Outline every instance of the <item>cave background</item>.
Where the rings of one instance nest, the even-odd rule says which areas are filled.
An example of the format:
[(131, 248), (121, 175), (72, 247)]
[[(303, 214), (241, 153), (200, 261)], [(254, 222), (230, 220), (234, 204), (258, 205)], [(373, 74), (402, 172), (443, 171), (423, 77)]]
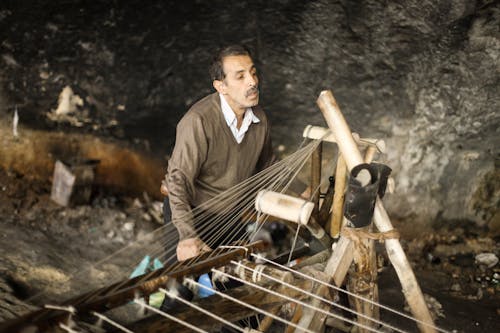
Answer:
[[(391, 216), (425, 224), (469, 221), (498, 230), (500, 222), (499, 121), (499, 99), (500, 9), (497, 2), (456, 0), (430, 1), (292, 1), (92, 1), (58, 0), (54, 1), (3, 1), (0, 5), (0, 113), (4, 122), (10, 122), (15, 108), (19, 113), (21, 125), (34, 129), (83, 133), (134, 143), (161, 159), (170, 153), (175, 135), (175, 125), (191, 104), (212, 91), (207, 70), (213, 50), (226, 43), (245, 43), (253, 52), (261, 77), (261, 102), (273, 123), (274, 146), (283, 145), (292, 152), (300, 142), (303, 128), (308, 124), (326, 126), (315, 102), (320, 90), (331, 89), (353, 130), (364, 136), (385, 139), (389, 152), (384, 161), (393, 168), (397, 194), (386, 197), (385, 201)], [(66, 84), (85, 100), (76, 116), (85, 119), (83, 126), (76, 127), (64, 122), (53, 122), (46, 113), (57, 107), (57, 97)]]

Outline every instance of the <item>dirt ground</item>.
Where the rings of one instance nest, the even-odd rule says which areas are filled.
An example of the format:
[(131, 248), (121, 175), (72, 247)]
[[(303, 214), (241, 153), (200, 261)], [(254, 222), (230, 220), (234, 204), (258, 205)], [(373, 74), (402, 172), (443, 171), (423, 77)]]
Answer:
[[(1, 225), (0, 242), (0, 322), (30, 310), (35, 305), (61, 301), (84, 290), (95, 288), (119, 277), (127, 277), (132, 271), (134, 262), (138, 263), (138, 258), (131, 258), (127, 261), (110, 263), (103, 269), (89, 267), (135, 240), (146, 239), (148, 234), (159, 227), (161, 206), (147, 196), (127, 197), (95, 190), (89, 204), (70, 207), (61, 207), (50, 200), (51, 183), (47, 181), (34, 180), (16, 173), (1, 170), (0, 175), (0, 221)], [(415, 228), (408, 227), (408, 222), (402, 223), (395, 221), (395, 225), (402, 233), (401, 241), (413, 265), (423, 292), (430, 297), (428, 301), (440, 327), (454, 332), (497, 332), (500, 328), (500, 265), (491, 263), (492, 267), (478, 263), (475, 256), (481, 253), (490, 253), (493, 258), (499, 255), (498, 240), (488, 236), (488, 231), (466, 223), (457, 223), (448, 230), (420, 231), (415, 235)], [(382, 250), (378, 260), (381, 264), (379, 280), (381, 302), (400, 310), (405, 309), (399, 281)], [(415, 332), (415, 326), (382, 312), (382, 318)], [(91, 272), (92, 281), (85, 272)]]

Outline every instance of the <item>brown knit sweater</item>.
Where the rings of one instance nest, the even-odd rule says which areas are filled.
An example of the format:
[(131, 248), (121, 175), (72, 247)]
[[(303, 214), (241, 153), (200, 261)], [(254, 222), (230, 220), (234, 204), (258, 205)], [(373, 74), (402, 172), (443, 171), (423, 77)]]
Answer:
[(259, 118), (260, 122), (251, 124), (242, 142), (238, 144), (224, 118), (220, 104), (220, 97), (218, 93), (213, 93), (194, 104), (177, 125), (176, 142), (171, 158), (169, 159), (167, 173), (165, 177), (169, 193), (169, 198), (172, 215), (172, 220), (179, 232), (180, 240), (195, 237), (191, 208), (199, 205), (246, 179), (270, 165), (273, 159), (273, 153), (271, 144), (269, 123), (263, 110), (258, 106), (252, 108), (255, 115)]

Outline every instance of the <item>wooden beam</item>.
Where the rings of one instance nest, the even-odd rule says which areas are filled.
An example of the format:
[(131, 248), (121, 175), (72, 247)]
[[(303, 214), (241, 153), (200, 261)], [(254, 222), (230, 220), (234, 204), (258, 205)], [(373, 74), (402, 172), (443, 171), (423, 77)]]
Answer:
[(311, 184), (312, 198), (311, 200), (314, 204), (314, 208), (312, 214), (317, 220), (319, 209), (320, 188), (321, 180), (321, 176), (322, 164), (321, 166), (322, 158), (322, 142), (320, 142), (317, 147), (313, 152), (311, 156)]
[(338, 238), (340, 231), (343, 218), (343, 208), (345, 192), (346, 184), (347, 171), (347, 167), (344, 159), (339, 150), (337, 161), (335, 181), (335, 186), (330, 227), (330, 236), (333, 238)]
[[(265, 316), (260, 322), (260, 323), (257, 330), (260, 332), (266, 332), (271, 326), (274, 321), (274, 317), (270, 316)], [(277, 315), (280, 310), (282, 306), (283, 305), (280, 305), (270, 310), (269, 312), (273, 314), (273, 315)]]

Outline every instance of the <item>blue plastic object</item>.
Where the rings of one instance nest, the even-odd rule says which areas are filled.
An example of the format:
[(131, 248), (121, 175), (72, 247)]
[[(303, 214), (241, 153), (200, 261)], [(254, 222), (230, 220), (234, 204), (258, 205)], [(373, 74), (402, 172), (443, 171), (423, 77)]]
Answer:
[(158, 269), (163, 268), (163, 264), (161, 262), (158, 258), (155, 258), (153, 262), (153, 266), (152, 269), (153, 271)]
[[(130, 276), (132, 278), (154, 271), (158, 269), (163, 268), (163, 265), (160, 260), (156, 257), (151, 263), (151, 259), (149, 255), (146, 255), (141, 261), (138, 266), (137, 265)], [(165, 296), (161, 291), (156, 293), (150, 294), (149, 299), (149, 305), (154, 306), (152, 307), (160, 308), (161, 305)]]
[(150, 264), (150, 257), (147, 255), (146, 255), (139, 264), (134, 270), (130, 276), (130, 278), (132, 278), (145, 274)]
[(198, 288), (198, 294), (199, 298), (204, 298), (215, 294), (215, 290), (214, 292), (213, 287), (211, 280), (208, 274), (207, 273), (202, 275), (198, 278), (198, 283), (209, 288), (210, 288), (210, 290), (202, 287)]

